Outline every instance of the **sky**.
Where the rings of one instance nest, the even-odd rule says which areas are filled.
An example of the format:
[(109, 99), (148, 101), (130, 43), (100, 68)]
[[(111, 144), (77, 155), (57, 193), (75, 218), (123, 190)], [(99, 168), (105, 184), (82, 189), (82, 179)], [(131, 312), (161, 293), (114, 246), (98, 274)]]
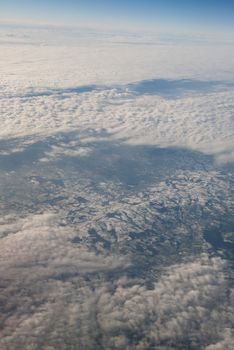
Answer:
[(56, 23), (75, 24), (106, 23), (120, 26), (125, 24), (144, 27), (151, 26), (169, 25), (174, 26), (188, 26), (200, 28), (207, 27), (219, 29), (234, 29), (234, 0), (143, 0), (51, 0), (42, 0), (38, 1), (22, 0), (0, 0), (0, 19), (11, 19), (33, 21), (42, 21)]

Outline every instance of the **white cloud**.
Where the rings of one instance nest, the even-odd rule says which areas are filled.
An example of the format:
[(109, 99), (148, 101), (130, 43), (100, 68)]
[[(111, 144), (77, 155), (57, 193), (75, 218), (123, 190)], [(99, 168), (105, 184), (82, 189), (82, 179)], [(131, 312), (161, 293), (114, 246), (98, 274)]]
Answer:
[(73, 92), (68, 95), (64, 92), (60, 96), (53, 95), (21, 98), (17, 97), (12, 99), (6, 98), (2, 100), (2, 137), (7, 137), (33, 135), (38, 136), (49, 135), (60, 132), (79, 130), (80, 131), (91, 128), (96, 130), (105, 129), (107, 133), (118, 139), (123, 139), (131, 143), (152, 144), (162, 147), (174, 146), (195, 149), (210, 154), (214, 154), (219, 162), (233, 161), (233, 91), (218, 92), (202, 95), (187, 96), (176, 99), (167, 99), (157, 96), (137, 95), (117, 89), (86, 92), (81, 94)]
[[(78, 37), (75, 31), (60, 30), (61, 36), (58, 41), (58, 30), (32, 28), (23, 32), (23, 28), (17, 35), (32, 43), (42, 40), (46, 45), (33, 48), (29, 45), (11, 43), (3, 44), (4, 54), (0, 67), (2, 73), (1, 96), (1, 137), (37, 134), (43, 135), (68, 130), (105, 127), (108, 132), (117, 134), (117, 138), (127, 138), (128, 141), (138, 143), (150, 143), (162, 146), (166, 145), (185, 146), (216, 154), (221, 163), (232, 159), (233, 145), (233, 75), (233, 47), (232, 43), (219, 44), (186, 42), (182, 45), (167, 44), (151, 45), (156, 40), (153, 35), (146, 46), (134, 44), (129, 46), (111, 41), (112, 36), (97, 40), (93, 32), (78, 31)], [(161, 79), (161, 89), (156, 83), (156, 96), (137, 95), (131, 92), (134, 86), (147, 85), (147, 79)], [(175, 100), (166, 98), (169, 91), (173, 96), (173, 90), (182, 95)], [(217, 143), (224, 151), (220, 154), (214, 150)], [(145, 42), (145, 34), (136, 40)], [(135, 37), (131, 34), (125, 34), (124, 39)], [(9, 34), (14, 35), (12, 28)], [(8, 35), (5, 30), (2, 35)], [(194, 83), (188, 81), (194, 78)], [(165, 96), (165, 86), (168, 91)]]
[(14, 274), (17, 265), (27, 269), (27, 265), (33, 270), (34, 266), (37, 270), (37, 265), (42, 266), (44, 275), (57, 274), (62, 274), (69, 269), (69, 273), (81, 273), (90, 272), (114, 268), (121, 266), (122, 262), (117, 257), (110, 260), (108, 257), (104, 258), (86, 250), (84, 243), (82, 247), (78, 247), (71, 242), (74, 237), (79, 233), (68, 227), (60, 227), (57, 216), (51, 212), (47, 214), (37, 215), (24, 219), (22, 219), (15, 223), (4, 225), (1, 229), (6, 236), (1, 241), (1, 256), (2, 264), (1, 269), (2, 273), (5, 269), (9, 275), (11, 268)]
[[(65, 178), (61, 206), (41, 203), (40, 213), (49, 207), (43, 214), (25, 216), (24, 203), (20, 206), (21, 218), (3, 205), (6, 215), (0, 220), (1, 328), (0, 350), (27, 350), (116, 349), (141, 350), (149, 348), (165, 349), (184, 348), (214, 350), (231, 349), (233, 344), (232, 291), (226, 279), (230, 269), (222, 259), (216, 258), (211, 259), (204, 255), (188, 261), (186, 251), (181, 252), (181, 263), (165, 269), (170, 257), (164, 256), (160, 266), (152, 266), (151, 290), (145, 286), (145, 277), (141, 274), (135, 279), (126, 272), (128, 268), (134, 269), (134, 259), (141, 257), (135, 253), (129, 233), (141, 233), (153, 226), (160, 232), (161, 223), (170, 221), (173, 226), (173, 238), (187, 239), (187, 226), (198, 229), (197, 238), (201, 247), (208, 251), (209, 245), (202, 246), (201, 217), (215, 219), (232, 213), (231, 174), (223, 174), (208, 165), (191, 151), (189, 161), (183, 153), (183, 147), (214, 155), (220, 165), (233, 160), (233, 106), (234, 90), (232, 85), (233, 73), (233, 45), (226, 42), (221, 46), (210, 42), (165, 43), (152, 37), (147, 44), (144, 37), (133, 38), (130, 34), (100, 38), (91, 33), (72, 32), (70, 41), (66, 31), (61, 32), (59, 40), (48, 30), (27, 30), (16, 33), (12, 28), (9, 34), (0, 34), (1, 47), (4, 52), (0, 65), (2, 80), (0, 84), (2, 159), (22, 154), (39, 141), (39, 146), (43, 144), (32, 166), (33, 171), (24, 175), (39, 186), (34, 170), (47, 165), (58, 159), (94, 157), (99, 154), (95, 147), (101, 141), (106, 142), (106, 149), (113, 144), (115, 153), (106, 170), (117, 169), (119, 158), (116, 148), (121, 147), (125, 163), (129, 164), (130, 160), (140, 161), (138, 146), (144, 144), (176, 149), (181, 152), (180, 169), (171, 164), (171, 173), (164, 174), (167, 163), (163, 165), (164, 175), (160, 173), (160, 166), (150, 169), (158, 176), (150, 178), (147, 186), (136, 192), (123, 192), (124, 175), (107, 182), (102, 172), (102, 163), (97, 163), (96, 175), (102, 175), (95, 191), (90, 185), (92, 178), (88, 172), (81, 178)], [(106, 240), (112, 246), (108, 252), (99, 244), (90, 244), (88, 231), (94, 227), (102, 240)], [(157, 79), (150, 87), (153, 91), (139, 89), (149, 79)], [(9, 179), (10, 186), (6, 187), (5, 201), (16, 189)], [(69, 226), (67, 220), (70, 210), (76, 212), (74, 224)], [(142, 161), (139, 174), (142, 182), (146, 162)], [(59, 133), (66, 135), (78, 133), (75, 137), (64, 141)], [(88, 204), (80, 204), (76, 199), (78, 193)], [(163, 248), (170, 250), (172, 244), (167, 233), (168, 244)], [(191, 83), (186, 87), (180, 80), (186, 78)], [(7, 183), (8, 173), (3, 173), (3, 184)], [(159, 90), (157, 78), (161, 81), (164, 91)], [(111, 237), (112, 228), (116, 230), (116, 237)], [(174, 214), (179, 207), (179, 220)], [(86, 215), (84, 220), (79, 218), (79, 213)], [(44, 172), (43, 185), (48, 180)], [(121, 252), (122, 247), (126, 247), (124, 257)], [(45, 194), (46, 189), (34, 193)], [(129, 155), (124, 145), (130, 147)], [(190, 170), (190, 161), (194, 164)], [(135, 169), (130, 169), (132, 175)]]
[[(195, 261), (169, 267), (162, 275), (151, 290), (131, 278), (123, 277), (110, 282), (104, 274), (97, 271), (107, 271), (117, 266), (125, 266), (111, 262), (110, 258), (104, 258), (103, 262), (92, 254), (79, 251), (78, 257), (70, 246), (69, 251), (60, 247), (60, 240), (64, 241), (62, 232), (58, 229), (54, 232), (54, 218), (50, 215), (34, 217), (31, 222), (25, 220), (21, 230), (15, 237), (17, 250), (12, 250), (13, 246), (9, 243), (10, 238), (3, 240), (4, 249), (9, 252), (7, 259), (2, 256), (1, 270), (6, 269), (7, 274), (2, 273), (2, 282), (4, 287), (1, 299), (4, 304), (2, 317), (3, 327), (1, 334), (1, 349), (37, 349), (39, 345), (46, 349), (70, 349), (76, 345), (81, 349), (145, 349), (149, 347), (165, 348), (182, 347), (189, 343), (192, 349), (208, 347), (207, 349), (221, 349), (224, 343), (230, 348), (232, 340), (232, 301), (227, 296), (227, 284), (225, 280), (225, 264), (220, 258), (209, 259), (205, 254)], [(57, 278), (61, 265), (63, 269), (63, 277), (70, 273), (70, 278)], [(90, 280), (82, 272), (96, 272)], [(56, 239), (55, 257), (50, 242)], [(74, 264), (81, 274), (73, 276)], [(48, 232), (48, 222), (52, 224)], [(37, 260), (39, 255), (45, 259)], [(31, 230), (30, 238), (27, 230)], [(18, 239), (24, 244), (17, 243)], [(27, 263), (25, 257), (27, 253)]]
[[(106, 348), (121, 349), (124, 343), (124, 348), (135, 349), (145, 349), (151, 347), (163, 348), (163, 344), (168, 349), (177, 346), (184, 347), (189, 343), (191, 348), (203, 347), (213, 339), (223, 339), (223, 330), (232, 325), (233, 320), (231, 310), (231, 305), (226, 304), (224, 275), (222, 271), (222, 261), (216, 259), (208, 260), (205, 256), (198, 261), (169, 268), (168, 274), (163, 275), (152, 290), (148, 290), (137, 284), (127, 289), (120, 281), (115, 291), (111, 288), (101, 292), (98, 305), (100, 312), (98, 319), (99, 323), (103, 329)], [(138, 335), (138, 340), (134, 339), (134, 334)], [(229, 339), (231, 335), (229, 330)]]

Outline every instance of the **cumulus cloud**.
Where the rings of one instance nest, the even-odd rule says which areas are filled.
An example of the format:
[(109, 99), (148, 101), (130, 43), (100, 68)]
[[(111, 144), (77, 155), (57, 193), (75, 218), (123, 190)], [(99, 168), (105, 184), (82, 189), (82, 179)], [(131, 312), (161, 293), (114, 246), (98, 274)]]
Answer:
[[(93, 274), (95, 282), (95, 276), (129, 266), (129, 262), (125, 257), (97, 255), (85, 247), (85, 242), (81, 245), (77, 244), (77, 237), (80, 233), (63, 226), (55, 213), (46, 213), (41, 215), (36, 215), (21, 219), (17, 221), (9, 216), (5, 217), (1, 225), (2, 236), (1, 243), (1, 266), (0, 270), (1, 280), (1, 310), (2, 314), (1, 321), (2, 328), (1, 349), (37, 349), (40, 345), (39, 337), (44, 337), (43, 346), (47, 345), (46, 335), (52, 332), (50, 336), (55, 343), (61, 344), (56, 348), (67, 349), (76, 346), (76, 341), (71, 338), (69, 346), (63, 336), (69, 339), (69, 334), (77, 333), (73, 314), (77, 312), (81, 322), (85, 323), (86, 311), (91, 318), (92, 312), (89, 302), (94, 304), (94, 299), (89, 296), (93, 294), (92, 289), (87, 282)], [(57, 339), (62, 330), (61, 342)], [(69, 331), (69, 323), (73, 329)], [(88, 344), (88, 336), (85, 332)]]
[(222, 337), (223, 339), (214, 344), (212, 344), (206, 347), (205, 350), (221, 350), (225, 349), (229, 350), (233, 349), (234, 345), (234, 338), (233, 329), (227, 328), (228, 329), (224, 329)]
[[(227, 304), (224, 274), (222, 270), (223, 262), (217, 259), (209, 260), (204, 256), (201, 260), (191, 263), (170, 267), (165, 275), (161, 277), (152, 290), (147, 290), (138, 284), (129, 288), (125, 287), (123, 282), (119, 284), (115, 290), (102, 292), (99, 300), (100, 314), (98, 318), (106, 334), (107, 348), (113, 348), (146, 349), (151, 347), (164, 348), (183, 348), (188, 345), (191, 349), (202, 348), (212, 340), (219, 339), (227, 342), (223, 337), (223, 331), (226, 327), (230, 339), (231, 326), (233, 321), (231, 309), (231, 305)], [(137, 333), (138, 339), (133, 337)]]
[[(15, 274), (14, 280), (10, 274), (7, 281), (3, 279), (4, 286), (1, 299), (4, 304), (2, 318), (1, 349), (38, 349), (40, 345), (45, 349), (70, 349), (78, 347), (82, 349), (142, 349), (155, 348), (162, 349), (183, 348), (188, 345), (191, 349), (205, 348), (209, 349), (221, 349), (225, 343), (231, 349), (233, 317), (232, 313), (233, 301), (227, 294), (227, 283), (225, 279), (225, 262), (217, 258), (210, 259), (204, 255), (195, 261), (172, 266), (163, 272), (159, 279), (150, 290), (140, 283), (129, 277), (115, 278), (111, 283), (102, 272), (91, 280), (81, 275), (69, 279), (55, 278), (45, 278), (40, 272), (39, 262), (36, 269), (23, 274), (20, 260), (14, 268)], [(92, 270), (98, 272), (100, 265), (96, 268), (92, 265)], [(71, 266), (66, 266), (66, 272), (70, 271)], [(50, 260), (50, 269), (55, 266)], [(95, 263), (95, 259), (90, 259)]]
[[(31, 45), (3, 44), (5, 53), (2, 63), (4, 75), (1, 87), (2, 123), (1, 136), (6, 137), (18, 135), (43, 135), (61, 131), (78, 129), (83, 130), (90, 127), (97, 129), (105, 127), (108, 132), (131, 142), (156, 144), (160, 146), (183, 146), (216, 154), (221, 163), (233, 160), (232, 132), (233, 128), (233, 78), (230, 74), (233, 69), (232, 51), (233, 45), (222, 42), (222, 51), (219, 46), (199, 44), (192, 41), (178, 47), (168, 43), (161, 46), (150, 45), (150, 55), (145, 55), (146, 48), (133, 43), (125, 55), (126, 45), (107, 41), (104, 47), (98, 39), (83, 31), (78, 36), (62, 29), (59, 41), (54, 32), (44, 28), (25, 33), (30, 42), (41, 40), (48, 44), (32, 50)], [(140, 42), (145, 42), (145, 36), (138, 34)], [(220, 146), (221, 154), (214, 146), (217, 142)], [(150, 40), (152, 45), (156, 37), (152, 36)], [(125, 40), (133, 36), (126, 33)], [(21, 27), (19, 36), (23, 35)], [(96, 54), (92, 55), (95, 47)], [(11, 27), (10, 34), (14, 34)], [(170, 63), (173, 56), (173, 65)]]
[[(77, 348), (86, 350), (90, 349), (135, 349), (144, 350), (149, 348), (168, 349), (189, 347), (193, 349), (231, 349), (233, 340), (232, 328), (233, 324), (233, 294), (225, 277), (230, 273), (227, 264), (220, 258), (209, 258), (206, 254), (192, 261), (164, 268), (162, 264), (158, 266), (158, 277), (152, 278), (150, 290), (145, 284), (144, 271), (134, 278), (126, 270), (130, 265), (134, 272), (134, 267), (130, 263), (131, 255), (113, 255), (104, 253), (96, 255), (86, 243), (86, 235), (81, 225), (76, 228), (65, 224), (58, 214), (50, 212), (40, 215), (32, 215), (17, 220), (17, 216), (8, 215), (2, 218), (1, 225), (0, 271), (1, 279), (1, 350), (45, 349), (68, 350)], [(162, 182), (160, 191), (160, 199), (172, 204), (169, 196), (175, 197)], [(144, 197), (129, 198), (129, 203), (144, 207)], [(119, 212), (122, 223), (127, 215), (131, 215), (130, 209), (125, 205)], [(199, 180), (191, 184), (191, 194), (195, 197), (199, 190)], [(152, 203), (156, 200), (154, 189), (149, 195)], [(189, 193), (185, 192), (181, 195), (185, 200)], [(126, 222), (123, 233), (128, 227)], [(175, 182), (175, 192), (178, 187)], [(100, 212), (96, 215), (100, 219)]]
[(98, 256), (86, 249), (84, 243), (81, 247), (71, 242), (79, 233), (68, 227), (59, 226), (57, 216), (52, 213), (47, 213), (42, 215), (37, 215), (20, 220), (16, 223), (2, 225), (1, 229), (3, 237), (1, 241), (1, 270), (3, 274), (5, 270), (8, 275), (15, 273), (17, 265), (22, 271), (27, 273), (29, 266), (32, 272), (35, 267), (36, 271), (39, 265), (42, 267), (43, 274), (47, 276), (55, 274), (59, 276), (64, 274), (62, 273), (75, 274), (98, 271), (117, 267), (122, 265), (123, 262), (116, 257), (111, 258)]
[(33, 98), (27, 97), (22, 99), (17, 97), (10, 101), (6, 98), (2, 100), (3, 110), (2, 119), (3, 127), (1, 132), (3, 137), (24, 136), (34, 134), (35, 136), (42, 135), (52, 135), (59, 132), (72, 132), (76, 129), (80, 131), (91, 128), (98, 130), (105, 128), (106, 132), (119, 140), (123, 139), (127, 142), (138, 144), (150, 144), (162, 147), (174, 146), (190, 148), (214, 155), (223, 162), (233, 159), (233, 110), (232, 106), (233, 96), (233, 90), (227, 91), (213, 92), (207, 95), (186, 96), (175, 100), (169, 100), (156, 95), (136, 95), (124, 89), (111, 88), (106, 90), (87, 92), (81, 94), (74, 92), (68, 95), (64, 94), (60, 96), (40, 96)]
[(44, 157), (40, 159), (40, 161), (49, 162), (49, 161), (58, 159), (66, 157), (83, 157), (87, 156), (91, 153), (92, 149), (88, 147), (82, 147), (82, 146), (78, 144), (79, 143), (74, 141), (69, 143), (56, 146), (51, 146), (51, 149), (47, 152), (44, 153)]
[[(104, 39), (98, 34), (60, 30), (60, 35), (54, 35), (52, 30), (38, 29), (0, 32), (0, 38), (4, 56), (0, 64), (2, 74), (1, 89), (1, 129), (0, 174), (3, 216), (0, 220), (0, 307), (0, 350), (99, 350), (196, 349), (217, 350), (233, 348), (233, 292), (228, 282), (230, 267), (222, 258), (211, 258), (201, 252), (215, 253), (203, 239), (203, 227), (229, 225), (233, 211), (233, 198), (231, 194), (232, 175), (217, 170), (212, 158), (202, 154), (213, 154), (221, 165), (233, 161), (233, 72), (233, 45), (225, 41), (221, 46), (187, 39), (177, 46), (171, 41), (164, 44), (156, 37), (129, 34), (107, 35)], [(69, 160), (66, 167), (61, 166), (64, 160)], [(149, 145), (156, 146), (153, 153)], [(220, 250), (216, 255), (225, 256)]]

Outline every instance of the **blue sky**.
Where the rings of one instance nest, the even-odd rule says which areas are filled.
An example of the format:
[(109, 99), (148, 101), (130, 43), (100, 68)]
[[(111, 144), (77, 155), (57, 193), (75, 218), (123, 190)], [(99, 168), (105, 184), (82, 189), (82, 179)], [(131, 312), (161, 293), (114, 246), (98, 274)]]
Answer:
[(0, 18), (22, 19), (52, 22), (78, 24), (82, 22), (90, 23), (93, 21), (99, 23), (105, 22), (121, 25), (123, 23), (131, 25), (153, 26), (162, 25), (170, 25), (203, 27), (224, 28), (234, 28), (234, 0), (35, 0), (0, 0)]

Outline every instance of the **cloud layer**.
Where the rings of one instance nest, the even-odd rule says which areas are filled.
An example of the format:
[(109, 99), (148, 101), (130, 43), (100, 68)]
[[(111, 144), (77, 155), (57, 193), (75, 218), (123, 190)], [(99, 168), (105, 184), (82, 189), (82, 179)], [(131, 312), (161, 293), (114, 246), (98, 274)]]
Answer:
[[(183, 146), (216, 154), (218, 160), (223, 163), (233, 160), (233, 75), (233, 44), (223, 38), (223, 42), (215, 43), (212, 38), (195, 42), (192, 37), (179, 45), (178, 40), (161, 42), (161, 36), (151, 33), (146, 34), (134, 33), (118, 33), (106, 34), (81, 31), (43, 28), (30, 30), (19, 28), (18, 34), (11, 28), (1, 28), (1, 35), (4, 48), (4, 59), (1, 66), (3, 77), (1, 85), (2, 124), (1, 137), (9, 137), (32, 134), (41, 135), (68, 130), (92, 128), (99, 129), (104, 128), (111, 133), (130, 142)], [(124, 43), (129, 37), (133, 44), (127, 47)], [(11, 40), (17, 36), (19, 44)], [(39, 45), (32, 49), (32, 43)], [(122, 35), (123, 41), (117, 39)], [(138, 45), (139, 41), (146, 46)], [(20, 41), (24, 37), (24, 44)]]
[[(203, 95), (197, 94), (176, 99), (169, 99), (150, 94), (135, 94), (126, 87), (121, 89), (113, 88), (81, 93), (75, 92), (75, 88), (67, 92), (62, 90), (60, 95), (51, 93), (49, 89), (47, 92), (34, 92), (30, 95), (10, 98), (6, 97), (1, 100), (2, 108), (2, 138), (32, 135), (48, 135), (57, 132), (91, 129), (99, 130), (104, 129), (118, 139), (124, 139), (129, 143), (153, 144), (161, 147), (172, 146), (185, 147), (216, 155), (218, 161), (223, 162), (233, 161), (233, 90), (227, 91), (212, 92)], [(173, 86), (174, 81), (166, 83)]]
[[(219, 258), (210, 258), (204, 255), (192, 262), (182, 263), (165, 269), (149, 290), (144, 284), (143, 280), (130, 278), (124, 272), (128, 265), (127, 258), (111, 256), (98, 256), (71, 242), (74, 231), (59, 226), (56, 217), (50, 213), (20, 220), (11, 227), (11, 234), (1, 240), (1, 301), (2, 305), (1, 324), (1, 350), (30, 349), (81, 349), (146, 349), (150, 348), (169, 349), (188, 346), (192, 349), (221, 349), (226, 343), (226, 349), (231, 349), (233, 344), (232, 336), (233, 316), (232, 312), (233, 304), (232, 292), (228, 287), (225, 277), (226, 263)], [(117, 277), (120, 268), (122, 277)], [(10, 229), (7, 225), (5, 233)], [(112, 276), (111, 281), (109, 275), (111, 271)]]
[(0, 139), (0, 282), (0, 350), (148, 350), (153, 349), (230, 350), (234, 348), (232, 309), (234, 302), (229, 259), (232, 253), (233, 205), (233, 108), (234, 88), (233, 43), (226, 40), (218, 43), (214, 39), (162, 37), (152, 33), (95, 33), (91, 31), (40, 28), (0, 28), (0, 42), (4, 55), (0, 65), (2, 76), (0, 84), (1, 124)]

